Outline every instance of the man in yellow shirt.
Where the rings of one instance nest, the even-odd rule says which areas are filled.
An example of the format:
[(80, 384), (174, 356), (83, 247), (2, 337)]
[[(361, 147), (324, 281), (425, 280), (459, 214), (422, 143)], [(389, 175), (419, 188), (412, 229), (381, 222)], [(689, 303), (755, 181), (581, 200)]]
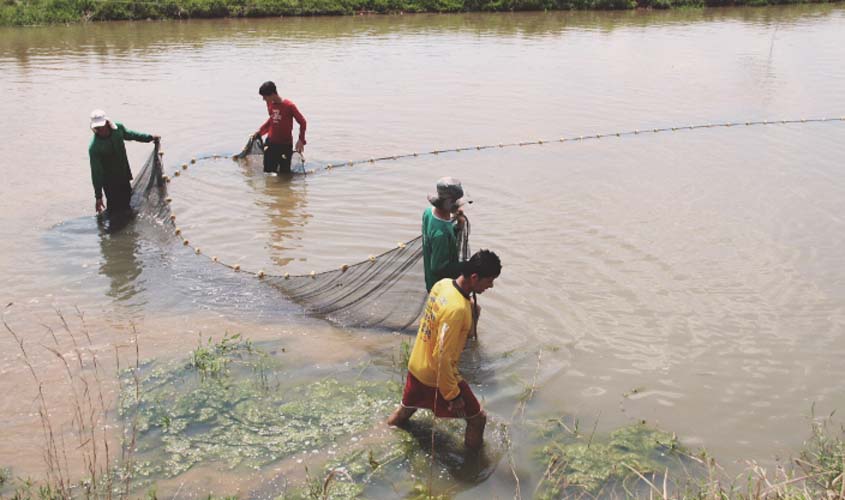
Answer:
[(407, 377), (401, 404), (387, 421), (390, 426), (402, 426), (419, 408), (432, 410), (436, 417), (451, 418), (463, 418), (467, 421), (465, 443), (468, 448), (479, 448), (483, 441), (483, 433), (486, 422), (486, 415), (470, 387), (462, 378), (458, 370), (458, 365), (469, 334), (473, 326), (473, 310), (470, 293), (480, 294), (491, 287), (501, 271), (501, 262), (496, 254), (488, 250), (480, 250), (465, 263), (460, 276), (456, 279), (443, 278), (434, 285), (429, 295), (409, 361)]

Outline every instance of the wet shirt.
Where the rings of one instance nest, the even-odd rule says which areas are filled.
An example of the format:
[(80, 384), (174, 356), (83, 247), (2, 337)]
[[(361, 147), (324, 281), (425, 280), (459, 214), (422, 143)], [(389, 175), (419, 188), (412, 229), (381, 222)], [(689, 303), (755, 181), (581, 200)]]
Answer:
[(121, 184), (132, 180), (132, 175), (126, 153), (125, 140), (130, 140), (142, 142), (149, 142), (153, 141), (152, 135), (133, 131), (126, 128), (123, 124), (115, 122), (116, 129), (112, 130), (109, 138), (103, 138), (94, 134), (89, 146), (89, 158), (92, 182), (96, 199), (102, 198), (102, 189), (105, 184)]
[(423, 259), (426, 290), (430, 291), (435, 283), (444, 278), (456, 278), (460, 275), (461, 267), (458, 256), (458, 247), (454, 223), (437, 217), (434, 213), (433, 207), (428, 207), (424, 212), (422, 218), (422, 231)]
[(443, 279), (436, 283), (429, 294), (414, 346), (409, 360), (408, 369), (410, 373), (426, 386), (438, 388), (442, 396), (447, 400), (452, 400), (461, 394), (457, 384), (463, 379), (458, 370), (458, 364), (472, 325), (472, 309), (470, 300), (452, 279)]
[(267, 135), (267, 141), (276, 144), (283, 144), (281, 145), (293, 144), (292, 138), (293, 120), (295, 119), (299, 126), (299, 140), (306, 145), (305, 134), (307, 124), (305, 119), (294, 104), (285, 98), (282, 102), (268, 102), (267, 106), (269, 117), (267, 121), (260, 127), (259, 132), (262, 135)]

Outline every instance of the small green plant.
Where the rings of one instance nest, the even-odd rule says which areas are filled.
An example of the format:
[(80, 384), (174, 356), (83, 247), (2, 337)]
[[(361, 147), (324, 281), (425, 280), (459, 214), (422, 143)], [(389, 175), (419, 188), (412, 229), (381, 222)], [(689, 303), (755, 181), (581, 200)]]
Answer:
[(427, 484), (418, 481), (414, 485), (411, 491), (408, 495), (407, 498), (411, 500), (447, 500), (451, 498), (447, 493), (437, 494), (431, 491)]
[(305, 469), (306, 481), (305, 479), (308, 498), (316, 500), (320, 500), (323, 496), (324, 492), (321, 479), (315, 476), (312, 476), (308, 467), (306, 465)]
[(253, 354), (254, 350), (251, 340), (241, 340), (241, 335), (237, 334), (229, 336), (227, 332), (221, 340), (215, 344), (210, 336), (204, 346), (200, 340), (199, 346), (192, 352), (189, 365), (198, 371), (202, 377), (217, 377), (226, 374), (228, 370), (228, 366), (234, 354), (239, 353)]
[(404, 340), (400, 346), (400, 365), (407, 367), (410, 360), (412, 348), (410, 341)]
[[(13, 490), (8, 497), (12, 500), (62, 500), (66, 497), (56, 488), (47, 483), (38, 482), (31, 479), (22, 479), (18, 478)], [(1, 495), (0, 498), (7, 498)]]
[(404, 385), (405, 379), (412, 350), (412, 342), (403, 338), (395, 353), (391, 355), (392, 370), (396, 375), (399, 383)]
[(407, 340), (402, 340), (399, 346), (398, 351), (398, 357), (394, 357), (394, 366), (404, 373), (407, 368), (410, 359), (412, 348), (411, 342)]
[(11, 478), (11, 471), (9, 468), (5, 467), (0, 467), (0, 489), (4, 487), (6, 484)]
[(839, 436), (830, 431), (831, 422), (829, 417), (823, 421), (813, 421), (811, 437), (806, 443), (796, 463), (812, 481), (814, 487), (819, 490), (828, 492), (838, 490), (845, 493), (845, 442), (841, 436), (845, 436), (845, 429), (841, 428)]

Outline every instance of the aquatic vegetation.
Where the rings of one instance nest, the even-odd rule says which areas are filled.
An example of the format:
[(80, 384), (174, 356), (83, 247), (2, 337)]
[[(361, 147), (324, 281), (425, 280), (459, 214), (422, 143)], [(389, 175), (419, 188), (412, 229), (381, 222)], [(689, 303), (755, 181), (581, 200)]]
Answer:
[(559, 498), (568, 492), (580, 490), (593, 494), (606, 487), (618, 485), (624, 487), (627, 480), (637, 478), (638, 474), (663, 473), (673, 460), (677, 461), (685, 457), (678, 452), (680, 445), (674, 435), (640, 423), (615, 430), (607, 437), (600, 439), (594, 435), (586, 436), (571, 430), (559, 420), (552, 420), (540, 429), (541, 438), (548, 440), (537, 455), (547, 469), (538, 488), (538, 498)]
[(413, 342), (406, 339), (403, 339), (399, 345), (397, 353), (392, 356), (392, 369), (399, 377), (400, 383), (404, 385), (405, 377), (407, 373), (407, 369), (413, 346)]
[(188, 363), (167, 367), (149, 366), (141, 377), (137, 393), (130, 390), (122, 394), (120, 412), (124, 419), (135, 419), (138, 438), (138, 460), (135, 473), (143, 477), (175, 476), (202, 462), (218, 462), (230, 467), (258, 468), (298, 453), (319, 450), (341, 439), (369, 429), (393, 408), (399, 388), (394, 382), (343, 381), (331, 378), (299, 384), (292, 380), (283, 381), (280, 366), (274, 366), (267, 355), (237, 336), (227, 337), (221, 341), (200, 346), (192, 355)]
[(18, 479), (14, 489), (8, 497), (0, 494), (0, 498), (9, 498), (13, 500), (58, 500), (66, 498), (60, 490), (48, 483), (38, 483), (29, 479)]
[(345, 452), (337, 458), (328, 461), (318, 475), (308, 474), (307, 484), (286, 494), (284, 499), (331, 498), (338, 499), (399, 497), (413, 499), (432, 499), (450, 498), (457, 493), (485, 481), (493, 472), (504, 453), (503, 443), (498, 435), (490, 435), (483, 452), (467, 450), (463, 443), (464, 421), (459, 419), (433, 419), (429, 412), (419, 412), (406, 428), (393, 430), (388, 439), (363, 442), (347, 447)]
[[(13, 477), (11, 469), (0, 467), (0, 498), (21, 499), (98, 498), (131, 498), (138, 481), (147, 483), (147, 498), (156, 499), (155, 479), (176, 476), (198, 464), (257, 469), (283, 461), (288, 471), (306, 469), (306, 480), (285, 491), (284, 498), (449, 498), (487, 480), (513, 445), (509, 431), (515, 426), (533, 429), (533, 438), (544, 444), (535, 453), (535, 467), (544, 471), (532, 498), (578, 497), (711, 499), (800, 500), (845, 498), (845, 431), (832, 428), (831, 418), (820, 420), (812, 416), (812, 432), (795, 461), (769, 470), (752, 461), (741, 475), (731, 479), (706, 452), (686, 452), (673, 434), (640, 423), (617, 429), (607, 435), (583, 434), (576, 423), (560, 418), (540, 422), (522, 419), (520, 424), (490, 420), (484, 449), (476, 453), (463, 447), (463, 420), (432, 419), (430, 412), (418, 412), (406, 428), (387, 431), (380, 422), (395, 408), (401, 386), (394, 382), (360, 379), (363, 370), (347, 369), (343, 374), (314, 381), (297, 380), (282, 362), (238, 335), (225, 335), (219, 342), (205, 340), (183, 361), (170, 364), (139, 363), (136, 346), (134, 365), (121, 373), (119, 412), (124, 431), (122, 447), (93, 471), (98, 475), (72, 480), (68, 471), (34, 480)], [(105, 418), (86, 424), (99, 435), (99, 425), (114, 427)], [(29, 363), (23, 343), (8, 325), (4, 325), (19, 344), (25, 363)], [(42, 400), (42, 424), (50, 425), (48, 404)], [(80, 409), (107, 412), (106, 405), (80, 405)], [(295, 459), (307, 455), (315, 475)], [(69, 383), (79, 383), (80, 377), (68, 366)], [(511, 460), (511, 468), (519, 494), (519, 471)], [(100, 377), (85, 382), (96, 392)], [(519, 403), (531, 397), (524, 392)], [(48, 439), (44, 446), (57, 446)]]
[[(333, 377), (303, 384), (291, 379), (281, 363), (238, 336), (225, 336), (220, 342), (202, 342), (185, 363), (168, 366), (144, 366), (133, 395), (126, 392), (120, 412), (124, 419), (133, 418), (138, 436), (138, 460), (131, 473), (149, 479), (175, 476), (200, 463), (256, 469), (305, 454), (323, 464), (315, 474), (304, 465), (306, 479), (283, 494), (284, 499), (417, 498), (448, 498), (486, 480), (512, 445), (506, 424), (490, 421), (487, 443), (482, 453), (470, 453), (462, 444), (464, 421), (435, 419), (427, 412), (419, 412), (405, 429), (374, 437), (371, 432), (394, 407), (401, 386), (394, 382), (366, 381), (354, 376), (345, 381)], [(619, 428), (607, 435), (583, 434), (577, 424), (556, 419), (543, 421), (522, 421), (544, 445), (534, 453), (544, 472), (534, 492), (534, 498), (587, 497), (640, 497), (646, 495), (687, 499), (792, 499), (835, 498), (842, 486), (845, 443), (821, 424), (814, 424), (812, 437), (806, 442), (795, 469), (778, 468), (773, 475), (752, 462), (744, 477), (727, 479), (714, 460), (701, 453), (694, 455), (682, 448), (675, 435), (641, 423)], [(399, 346), (399, 359), (411, 349), (405, 342)]]
[(220, 342), (213, 343), (213, 339), (209, 337), (206, 345), (201, 344), (192, 353), (190, 362), (190, 366), (196, 369), (204, 376), (217, 376), (226, 373), (230, 359), (236, 354), (244, 353), (248, 354), (252, 354), (256, 352), (253, 348), (251, 341), (247, 340), (241, 340), (240, 334), (236, 334), (230, 337), (227, 332)]
[[(210, 494), (201, 498), (205, 500), (236, 500), (239, 498), (236, 496), (215, 496)], [(159, 500), (159, 496), (155, 487), (151, 487), (146, 493), (144, 497), (147, 500)]]
[(812, 434), (791, 466), (781, 466), (768, 470), (752, 460), (744, 471), (735, 477), (729, 477), (715, 459), (702, 450), (691, 453), (680, 445), (675, 435), (649, 426), (643, 422), (618, 429), (603, 438), (583, 435), (560, 420), (550, 420), (537, 428), (537, 437), (550, 442), (538, 450), (536, 456), (547, 468), (536, 490), (536, 498), (586, 497), (631, 498), (676, 498), (684, 500), (805, 500), (845, 498), (845, 430), (831, 431), (829, 418), (821, 422), (813, 419)]

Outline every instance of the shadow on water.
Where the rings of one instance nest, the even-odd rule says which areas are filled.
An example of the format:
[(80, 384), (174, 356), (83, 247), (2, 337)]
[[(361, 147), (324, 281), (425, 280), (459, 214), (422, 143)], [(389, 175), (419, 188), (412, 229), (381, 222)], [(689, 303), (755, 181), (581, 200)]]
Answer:
[[(54, 274), (60, 276), (67, 282), (75, 283), (87, 290), (103, 288), (103, 293), (114, 300), (131, 306), (144, 304), (147, 300), (143, 292), (164, 282), (156, 281), (161, 270), (160, 263), (164, 246), (169, 244), (163, 232), (148, 221), (128, 213), (116, 217), (105, 214), (81, 217), (57, 224), (43, 236), (44, 250)], [(106, 278), (107, 282), (103, 283), (102, 278)]]
[(238, 162), (243, 174), (243, 182), (256, 194), (254, 204), (265, 213), (270, 223), (270, 240), (267, 244), (270, 248), (273, 263), (280, 267), (287, 266), (293, 259), (287, 256), (285, 251), (299, 236), (302, 227), (306, 225), (310, 217), (305, 209), (307, 205), (307, 184), (304, 179), (306, 174), (305, 165), (301, 155), (295, 152), (291, 167), (292, 174), (267, 175), (263, 171), (263, 158), (258, 155), (249, 156)]
[(102, 257), (99, 268), (100, 274), (107, 277), (111, 283), (107, 295), (119, 301), (130, 299), (138, 293), (137, 282), (142, 270), (142, 264), (139, 258), (139, 234), (136, 228), (135, 216), (130, 212), (97, 217), (99, 236), (100, 250)]
[[(132, 212), (118, 216), (106, 214), (79, 218), (55, 225), (44, 237), (47, 259), (65, 283), (72, 282), (79, 288), (95, 290), (103, 286), (98, 277), (105, 276), (109, 281), (104, 294), (143, 313), (142, 306), (152, 306), (158, 311), (184, 311), (196, 307), (248, 313), (252, 319), (256, 316), (273, 317), (280, 314), (288, 318), (297, 308), (278, 294), (268, 294), (268, 286), (244, 274), (227, 272), (206, 258), (197, 256), (175, 237), (170, 212), (167, 183), (164, 174), (157, 146), (135, 177), (131, 202)], [(95, 275), (89, 271), (95, 262), (99, 272)]]
[(160, 222), (145, 216), (134, 216), (111, 220), (106, 217), (86, 216), (59, 223), (44, 234), (41, 248), (51, 269), (51, 275), (61, 278), (65, 290), (81, 289), (101, 293), (130, 310), (140, 314), (149, 306), (160, 312), (179, 312), (195, 307), (225, 311), (234, 314), (243, 313), (254, 319), (258, 316), (270, 318), (280, 316), (288, 318), (299, 309), (276, 293), (268, 293), (268, 286), (250, 277), (226, 271), (184, 248)]

